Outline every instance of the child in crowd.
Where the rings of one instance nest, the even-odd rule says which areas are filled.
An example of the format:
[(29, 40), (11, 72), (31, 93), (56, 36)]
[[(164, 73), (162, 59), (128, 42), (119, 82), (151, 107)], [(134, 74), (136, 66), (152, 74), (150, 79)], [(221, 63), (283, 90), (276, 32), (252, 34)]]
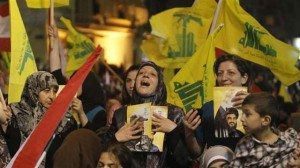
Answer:
[(231, 163), (229, 167), (258, 167), (262, 168), (281, 167), (288, 167), (289, 163), (295, 160), (295, 153), (298, 154), (297, 151), (299, 147), (299, 144), (297, 140), (299, 136), (295, 130), (291, 128), (284, 132), (280, 132), (275, 129), (275, 122), (278, 118), (279, 111), (278, 104), (276, 100), (271, 94), (262, 92), (264, 93), (257, 93), (251, 94), (246, 97), (242, 104), (242, 114), (241, 121), (245, 130), (246, 136), (238, 142), (235, 152), (236, 156)]
[(132, 155), (128, 148), (122, 144), (118, 143), (111, 143), (113, 144), (105, 145), (104, 145), (102, 149), (97, 167), (98, 168), (112, 167), (115, 168), (134, 168)]

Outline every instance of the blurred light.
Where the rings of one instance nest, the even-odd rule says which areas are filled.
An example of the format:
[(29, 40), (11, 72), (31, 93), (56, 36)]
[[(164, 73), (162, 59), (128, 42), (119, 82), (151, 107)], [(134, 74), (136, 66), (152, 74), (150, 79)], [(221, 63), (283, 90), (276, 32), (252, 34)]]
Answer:
[(299, 38), (294, 38), (293, 40), (293, 44), (292, 45), (297, 48), (300, 49), (300, 38), (298, 37)]
[(126, 68), (133, 64), (133, 32), (130, 31), (130, 29), (110, 26), (100, 26), (102, 27), (84, 28), (78, 28), (79, 32), (85, 33), (91, 35), (95, 44), (96, 45), (100, 45), (104, 50), (104, 58), (108, 64), (112, 64), (117, 66), (119, 67), (122, 65)]

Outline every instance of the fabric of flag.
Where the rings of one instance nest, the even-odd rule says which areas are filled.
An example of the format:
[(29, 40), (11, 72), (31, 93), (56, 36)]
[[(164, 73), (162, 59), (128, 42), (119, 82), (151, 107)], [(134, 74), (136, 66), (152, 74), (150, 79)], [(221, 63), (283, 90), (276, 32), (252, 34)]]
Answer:
[(287, 86), (286, 86), (283, 84), (281, 84), (279, 90), (278, 95), (281, 96), (284, 100), (284, 102), (292, 102), (291, 96), (288, 92), (288, 90)]
[[(50, 8), (50, 1), (52, 0), (26, 0), (26, 1), (28, 8)], [(69, 5), (69, 0), (53, 0), (54, 2), (54, 7), (58, 7), (67, 6)]]
[(7, 2), (1, 5), (0, 6), (0, 51), (5, 51), (9, 52), (11, 48), (10, 43), (10, 26), (9, 9), (9, 5)]
[(68, 38), (67, 36), (68, 50), (68, 58), (65, 73), (70, 77), (73, 73), (74, 72), (80, 68), (87, 59), (90, 54), (92, 53), (95, 48), (94, 43), (86, 36), (80, 33), (78, 33), (72, 25), (70, 20), (63, 17), (62, 16), (61, 20), (66, 26), (69, 31)]
[(27, 168), (39, 166), (40, 165), (36, 165), (44, 150), (52, 136), (61, 119), (62, 119), (79, 87), (81, 86), (83, 81), (92, 68), (96, 61), (99, 55), (102, 50), (102, 48), (98, 46), (89, 58), (85, 63), (78, 71), (69, 81), (58, 96), (53, 102), (53, 103), (36, 127), (32, 132), (29, 137), (26, 141), (23, 146), (14, 157), (9, 165), (12, 165), (12, 167), (23, 167)]
[(207, 38), (210, 27), (216, 6), (216, 2), (211, 0), (199, 0), (194, 3), (192, 7), (179, 8), (175, 8), (167, 10), (151, 17), (150, 22), (152, 29), (151, 36), (147, 39), (142, 42), (141, 48), (144, 53), (150, 60), (154, 62), (158, 65), (165, 68), (181, 68), (194, 54), (200, 47)]
[(21, 93), (22, 93), (26, 78), (32, 73), (37, 71), (35, 60), (23, 22), (20, 13), (16, 0), (9, 0), (10, 7), (11, 35), (11, 58), (10, 71), (9, 88), (8, 103), (16, 102), (20, 102)]
[(206, 102), (212, 100), (213, 96), (213, 88), (215, 85), (216, 79), (213, 70), (213, 65), (215, 61), (216, 57), (215, 52), (214, 39), (220, 29), (221, 29), (222, 25), (210, 34), (208, 38), (205, 42), (203, 47), (195, 53), (192, 57), (180, 70), (174, 77), (169, 84), (170, 91), (169, 89), (168, 97), (169, 103), (174, 104), (183, 108), (186, 112), (192, 108), (199, 108)]
[(237, 55), (243, 58), (261, 65), (270, 69), (279, 80), (286, 85), (290, 85), (300, 80), (300, 70), (295, 66), (298, 60), (300, 53), (298, 49), (287, 44), (279, 40), (274, 37), (263, 27), (249, 14), (241, 7), (238, 0), (225, 0), (223, 2), (217, 22), (217, 24), (224, 23), (224, 28), (220, 32), (216, 40), (216, 47), (217, 47), (229, 53)]

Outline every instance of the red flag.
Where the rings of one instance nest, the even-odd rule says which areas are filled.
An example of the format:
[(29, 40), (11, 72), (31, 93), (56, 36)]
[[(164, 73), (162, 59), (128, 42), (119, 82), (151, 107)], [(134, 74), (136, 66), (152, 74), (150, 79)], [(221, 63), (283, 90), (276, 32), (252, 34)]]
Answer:
[(55, 100), (51, 106), (45, 114), (42, 119), (31, 134), (24, 146), (16, 157), (12, 167), (22, 167), (27, 168), (35, 167), (47, 144), (49, 140), (52, 136), (61, 119), (62, 119), (69, 106), (69, 105), (78, 89), (87, 75), (90, 71), (96, 61), (97, 58), (102, 49), (99, 45), (86, 62), (69, 81), (67, 84)]
[(10, 28), (9, 11), (9, 4), (7, 3), (5, 3), (0, 6), (0, 51), (9, 51), (11, 50), (10, 43)]

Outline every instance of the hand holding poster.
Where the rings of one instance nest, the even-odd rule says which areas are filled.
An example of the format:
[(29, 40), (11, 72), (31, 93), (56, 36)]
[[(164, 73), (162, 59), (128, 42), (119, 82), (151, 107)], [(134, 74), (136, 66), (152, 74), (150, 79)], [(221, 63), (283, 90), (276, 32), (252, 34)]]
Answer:
[(218, 138), (227, 138), (229, 137), (236, 138), (240, 137), (244, 135), (244, 130), (240, 121), (241, 113), (241, 109), (235, 108), (233, 105), (232, 99), (236, 94), (237, 92), (242, 91), (247, 91), (247, 87), (214, 87), (214, 117), (215, 133), (215, 137)]

